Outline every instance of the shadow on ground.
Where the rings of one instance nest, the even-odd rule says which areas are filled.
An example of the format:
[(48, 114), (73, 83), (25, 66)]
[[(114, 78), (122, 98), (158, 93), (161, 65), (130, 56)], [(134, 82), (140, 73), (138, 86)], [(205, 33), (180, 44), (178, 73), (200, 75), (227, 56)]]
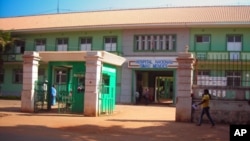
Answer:
[(174, 141), (225, 141), (229, 140), (228, 129), (223, 126), (218, 126), (213, 129), (208, 130), (211, 132), (203, 131), (202, 129), (210, 128), (209, 125), (205, 125), (202, 127), (198, 127), (194, 126), (190, 129), (190, 123), (181, 123), (175, 122), (165, 121), (141, 120), (112, 120), (107, 121), (114, 122), (112, 121), (121, 122), (156, 122), (155, 126), (147, 126), (136, 128), (132, 127), (130, 128), (126, 127), (125, 129), (122, 125), (101, 126), (89, 124), (76, 126), (69, 126), (58, 128), (51, 128), (44, 126), (20, 125), (13, 127), (0, 127), (0, 134), (1, 140), (22, 141), (20, 140), (53, 141), (88, 141), (126, 141), (130, 140), (157, 141), (167, 141), (165, 140)]

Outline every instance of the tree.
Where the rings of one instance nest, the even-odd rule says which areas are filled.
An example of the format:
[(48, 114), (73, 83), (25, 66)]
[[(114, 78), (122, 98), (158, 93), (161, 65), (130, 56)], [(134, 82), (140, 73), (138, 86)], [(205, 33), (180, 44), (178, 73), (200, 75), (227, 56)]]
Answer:
[(3, 53), (10, 48), (11, 48), (11, 47), (14, 43), (15, 39), (11, 37), (11, 33), (9, 32), (7, 32), (0, 30), (0, 53)]
[(4, 52), (10, 49), (11, 49), (11, 48), (13, 45), (15, 40), (17, 40), (16, 38), (12, 38), (11, 33), (9, 32), (7, 32), (0, 30), (0, 70), (2, 70), (3, 66), (3, 60), (4, 62), (3, 57)]

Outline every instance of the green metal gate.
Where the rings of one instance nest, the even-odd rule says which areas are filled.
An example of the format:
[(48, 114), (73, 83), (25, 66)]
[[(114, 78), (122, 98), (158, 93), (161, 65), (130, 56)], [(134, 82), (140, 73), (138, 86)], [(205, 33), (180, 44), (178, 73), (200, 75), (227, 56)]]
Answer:
[(47, 94), (47, 83), (45, 82), (36, 81), (35, 83), (34, 98), (34, 111), (37, 112), (47, 110), (48, 103)]
[[(49, 70), (48, 76), (49, 82), (48, 84), (49, 88), (48, 92), (49, 94), (48, 98), (49, 104), (49, 109), (51, 109), (51, 102), (50, 104), (51, 98), (50, 94), (51, 90), (51, 86), (55, 83), (57, 90), (57, 94), (56, 98), (57, 100), (58, 112), (61, 113), (66, 113), (64, 112), (71, 113), (83, 113), (84, 105), (83, 101), (84, 103), (85, 77), (85, 63), (83, 62), (49, 62)], [(57, 73), (60, 72), (60, 74)]]
[(103, 115), (104, 114), (112, 114), (115, 108), (116, 92), (116, 68), (111, 66), (105, 65), (102, 68), (102, 78), (101, 89), (99, 95), (99, 110), (100, 110), (99, 114)]

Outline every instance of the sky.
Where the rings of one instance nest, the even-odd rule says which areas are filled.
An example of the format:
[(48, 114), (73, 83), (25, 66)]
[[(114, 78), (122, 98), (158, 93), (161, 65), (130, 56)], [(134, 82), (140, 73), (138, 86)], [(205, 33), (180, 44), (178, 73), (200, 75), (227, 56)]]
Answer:
[(78, 12), (91, 11), (110, 10), (122, 9), (145, 8), (168, 7), (192, 6), (207, 6), (230, 5), (250, 5), (250, 0), (0, 0), (0, 18), (11, 17), (24, 16), (37, 15), (48, 14), (61, 13)]

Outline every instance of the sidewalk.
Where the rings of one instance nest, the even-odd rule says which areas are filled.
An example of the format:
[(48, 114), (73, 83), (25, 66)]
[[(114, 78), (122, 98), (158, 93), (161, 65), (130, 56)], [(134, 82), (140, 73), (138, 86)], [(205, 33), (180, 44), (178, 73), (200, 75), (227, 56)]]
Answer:
[(30, 140), (43, 141), (99, 141), (127, 141), (131, 140), (144, 141), (219, 141), (229, 141), (229, 126), (227, 125), (218, 124), (212, 129), (208, 123), (198, 127), (193, 123), (187, 123), (175, 122), (175, 107), (171, 107), (155, 105), (150, 105), (146, 106), (142, 105), (117, 105), (114, 115), (109, 116), (95, 117), (84, 117), (83, 115), (50, 113), (20, 113), (20, 101), (0, 100), (0, 136), (1, 140), (22, 141)]

